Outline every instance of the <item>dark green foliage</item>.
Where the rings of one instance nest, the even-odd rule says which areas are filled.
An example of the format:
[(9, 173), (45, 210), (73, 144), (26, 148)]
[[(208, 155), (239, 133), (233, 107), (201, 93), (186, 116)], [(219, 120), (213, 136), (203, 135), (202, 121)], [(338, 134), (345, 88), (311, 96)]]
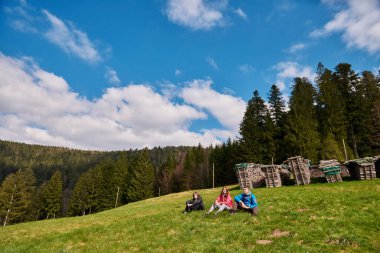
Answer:
[(5, 179), (1, 186), (0, 193), (0, 219), (3, 226), (14, 223), (25, 221), (27, 216), (26, 213), (30, 208), (32, 197), (34, 192), (35, 178), (31, 169), (21, 169), (15, 173), (8, 175)]
[(138, 153), (134, 160), (130, 169), (130, 175), (128, 185), (126, 192), (126, 197), (128, 202), (131, 202), (146, 199), (154, 196), (153, 188), (154, 178), (154, 169), (151, 162), (149, 157), (149, 153), (148, 149), (144, 149)]
[(270, 138), (271, 136), (270, 143), (272, 146), (270, 155), (273, 157), (273, 162), (280, 163), (286, 159), (286, 143), (284, 140), (286, 133), (285, 125), (287, 116), (285, 109), (285, 101), (279, 89), (276, 85), (272, 85), (269, 93), (268, 100), (270, 112), (270, 115), (274, 122), (269, 122), (269, 133), (271, 133)]
[(241, 143), (241, 149), (243, 156), (247, 162), (261, 163), (270, 162), (272, 156), (274, 155), (275, 147), (273, 139), (274, 133), (273, 121), (263, 99), (259, 95), (257, 90), (253, 92), (253, 97), (248, 102), (246, 111), (243, 119), (240, 125)]
[(287, 134), (284, 138), (288, 144), (288, 156), (300, 155), (308, 158), (315, 162), (318, 160), (318, 152), (320, 145), (320, 140), (318, 130), (318, 124), (315, 107), (315, 97), (316, 93), (314, 88), (308, 80), (304, 78), (295, 78), (289, 103), (289, 107), (288, 120), (286, 126)]
[(82, 174), (79, 179), (73, 190), (70, 202), (68, 213), (73, 216), (77, 215), (81, 215), (90, 214), (97, 211), (98, 206), (99, 188), (100, 188), (98, 184), (101, 180), (100, 174), (100, 168), (94, 168)]
[(60, 171), (56, 171), (53, 175), (49, 182), (42, 189), (42, 202), (44, 211), (46, 214), (46, 218), (52, 217), (53, 216), (54, 218), (58, 215), (61, 210), (62, 204), (62, 177)]
[(237, 180), (234, 169), (235, 164), (243, 162), (244, 158), (240, 154), (240, 143), (237, 141), (233, 141), (230, 139), (228, 139), (227, 142), (220, 146), (216, 146), (212, 151), (210, 157), (210, 171), (212, 170), (212, 166), (214, 165), (215, 177), (215, 186), (222, 186), (236, 183)]

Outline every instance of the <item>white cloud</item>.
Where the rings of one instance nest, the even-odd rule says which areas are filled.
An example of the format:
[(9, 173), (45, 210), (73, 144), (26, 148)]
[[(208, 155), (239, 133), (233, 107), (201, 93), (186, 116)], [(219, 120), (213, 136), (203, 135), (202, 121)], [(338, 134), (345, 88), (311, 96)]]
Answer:
[(235, 13), (242, 18), (246, 20), (248, 18), (245, 12), (240, 8), (239, 8), (235, 10), (234, 9), (234, 13)]
[(180, 76), (182, 73), (182, 71), (178, 69), (176, 69), (174, 73), (176, 77), (177, 76)]
[(308, 78), (311, 82), (313, 82), (316, 76), (316, 75), (311, 67), (309, 66), (302, 67), (301, 65), (296, 62), (290, 61), (284, 61), (276, 64), (273, 68), (278, 71), (277, 76), (276, 84), (279, 89), (283, 92), (284, 92), (284, 96), (287, 102), (289, 95), (286, 93), (288, 92), (288, 88), (287, 83), (291, 83), (295, 77), (304, 77)]
[(213, 58), (211, 57), (207, 57), (206, 60), (207, 63), (213, 68), (217, 70), (219, 68), (217, 64)]
[(238, 67), (240, 71), (244, 74), (248, 74), (254, 71), (255, 69), (254, 67), (248, 64), (243, 64), (245, 65), (241, 65)]
[(217, 26), (223, 26), (225, 22), (222, 11), (226, 8), (228, 1), (226, 0), (211, 2), (203, 0), (168, 0), (166, 10), (166, 14), (171, 22), (184, 26), (188, 27), (194, 30), (208, 30)]
[(49, 41), (58, 46), (62, 49), (67, 53), (72, 54), (88, 62), (92, 63), (96, 63), (102, 60), (102, 58), (93, 44), (88, 38), (87, 34), (75, 28), (73, 24), (67, 24), (46, 10), (41, 11), (45, 15), (51, 26), (50, 28), (44, 35)]
[[(313, 37), (319, 37), (328, 35), (337, 32), (341, 32), (343, 41), (347, 44), (348, 47), (352, 47), (367, 51), (371, 53), (380, 52), (380, 5), (379, 1), (375, 0), (358, 1), (354, 0), (348, 0), (346, 7), (338, 12), (331, 21), (325, 24), (323, 28), (315, 30), (309, 34)], [(332, 0), (325, 0), (328, 5)]]
[[(197, 80), (177, 89), (187, 104), (175, 102), (168, 96), (162, 95), (146, 84), (133, 84), (123, 87), (109, 87), (100, 98), (91, 101), (70, 90), (70, 86), (62, 77), (42, 69), (30, 58), (19, 59), (6, 56), (0, 53), (0, 139), (47, 145), (64, 146), (82, 149), (112, 150), (134, 148), (174, 145), (196, 145), (200, 143), (204, 145), (220, 143), (228, 137), (234, 138), (245, 108), (245, 102), (238, 98), (218, 93), (210, 87), (211, 81)], [(204, 129), (198, 132), (189, 130), (192, 122), (196, 120), (204, 120), (208, 117), (206, 111), (210, 112), (226, 128), (216, 129)], [(174, 84), (168, 85), (170, 89), (175, 89)]]
[(118, 76), (116, 71), (109, 67), (106, 67), (105, 77), (109, 84), (112, 84), (119, 85), (121, 82)]
[(294, 53), (301, 50), (305, 48), (307, 46), (303, 43), (296, 43), (298, 44), (294, 44), (288, 49), (289, 53)]
[[(9, 15), (7, 16), (9, 25), (14, 29), (26, 33), (30, 33), (42, 36), (52, 43), (56, 45), (67, 53), (75, 56), (89, 63), (99, 63), (103, 58), (94, 44), (88, 37), (86, 33), (76, 28), (73, 22), (65, 22), (54, 15), (47, 10), (40, 11), (36, 8), (30, 5), (25, 1), (20, 1), (19, 5), (14, 7), (4, 7), (4, 11)], [(112, 50), (109, 46), (104, 53), (106, 55)]]
[(277, 77), (282, 79), (289, 78), (301, 77), (305, 77), (312, 81), (315, 79), (316, 75), (310, 66), (303, 67), (301, 66), (296, 62), (290, 61), (286, 61), (288, 62), (280, 62), (273, 67), (280, 72), (277, 75)]
[(222, 125), (236, 134), (238, 133), (239, 125), (243, 117), (246, 107), (246, 103), (240, 98), (229, 95), (219, 93), (211, 88), (212, 81), (208, 80), (195, 80), (189, 84), (188, 87), (183, 88), (181, 95), (180, 95), (186, 102), (201, 108), (205, 109), (211, 113)]

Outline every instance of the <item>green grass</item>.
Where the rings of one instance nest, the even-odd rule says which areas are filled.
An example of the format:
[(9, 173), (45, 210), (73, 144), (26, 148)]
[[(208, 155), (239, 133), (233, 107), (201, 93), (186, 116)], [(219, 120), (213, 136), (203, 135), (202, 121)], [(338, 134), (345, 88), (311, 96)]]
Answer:
[[(331, 184), (314, 184), (306, 186), (290, 186), (273, 189), (261, 188), (253, 191), (257, 197), (260, 209), (259, 217), (253, 217), (246, 213), (239, 212), (237, 215), (231, 216), (224, 212), (217, 216), (205, 216), (203, 211), (183, 215), (184, 202), (191, 197), (191, 192), (178, 193), (129, 204), (119, 208), (88, 216), (56, 219), (13, 225), (0, 229), (0, 252), (254, 252), (380, 252), (380, 179), (368, 181), (355, 181)], [(221, 189), (199, 190), (208, 209)], [(259, 240), (270, 240), (271, 244), (261, 245)], [(234, 185), (232, 196), (241, 192)]]

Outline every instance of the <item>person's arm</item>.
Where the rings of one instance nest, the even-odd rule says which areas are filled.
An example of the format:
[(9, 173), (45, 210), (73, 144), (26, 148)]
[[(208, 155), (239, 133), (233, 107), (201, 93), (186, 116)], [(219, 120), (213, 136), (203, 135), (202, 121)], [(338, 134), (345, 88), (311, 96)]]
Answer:
[(257, 201), (255, 195), (251, 193), (250, 203), (251, 207), (256, 206), (257, 205)]
[(196, 205), (201, 203), (202, 202), (202, 198), (197, 198), (197, 199), (193, 201), (193, 205)]
[(242, 195), (244, 194), (240, 194), (240, 195), (235, 196), (235, 200), (237, 203), (241, 203), (241, 206), (246, 209), (247, 208), (248, 208), (244, 203), (242, 200)]

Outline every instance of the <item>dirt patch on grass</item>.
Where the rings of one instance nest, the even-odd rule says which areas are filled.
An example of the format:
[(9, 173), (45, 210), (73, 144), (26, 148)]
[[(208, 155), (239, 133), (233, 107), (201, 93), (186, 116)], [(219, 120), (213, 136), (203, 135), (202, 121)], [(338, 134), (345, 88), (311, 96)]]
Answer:
[(311, 209), (305, 208), (300, 208), (295, 211), (299, 212), (303, 212), (308, 211)]
[(279, 229), (275, 229), (272, 233), (271, 237), (277, 237), (275, 238), (280, 237), (289, 236), (290, 232), (288, 231), (282, 231)]
[(270, 244), (274, 241), (271, 240), (257, 240), (256, 243), (261, 245), (265, 245)]

